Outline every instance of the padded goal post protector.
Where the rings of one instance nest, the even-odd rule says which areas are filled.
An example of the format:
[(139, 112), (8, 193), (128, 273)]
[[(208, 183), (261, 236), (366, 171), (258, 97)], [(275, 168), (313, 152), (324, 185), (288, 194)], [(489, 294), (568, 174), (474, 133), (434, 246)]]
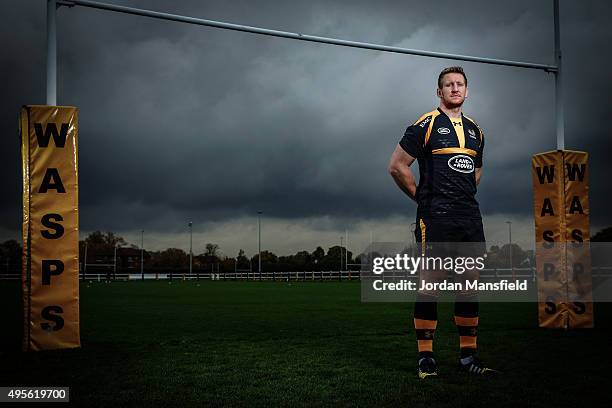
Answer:
[(78, 172), (78, 112), (76, 107), (44, 106), (24, 106), (20, 113), (20, 127), (22, 158), (23, 190), (23, 229), (22, 286), (24, 320), (23, 351), (34, 351), (80, 347), (79, 304), (79, 273)]
[(534, 192), (534, 208), (536, 243), (536, 265), (537, 273), (539, 326), (549, 328), (593, 328), (592, 284), (589, 245), (588, 153), (577, 151), (559, 150), (536, 154), (532, 159), (532, 180)]

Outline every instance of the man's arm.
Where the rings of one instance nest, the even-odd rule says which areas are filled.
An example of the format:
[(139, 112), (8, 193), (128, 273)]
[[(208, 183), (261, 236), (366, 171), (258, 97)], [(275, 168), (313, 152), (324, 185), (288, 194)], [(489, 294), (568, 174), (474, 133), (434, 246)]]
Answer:
[(412, 199), (416, 201), (416, 193), (417, 187), (415, 178), (410, 168), (415, 159), (415, 158), (410, 155), (398, 144), (395, 149), (391, 157), (388, 170), (395, 182), (402, 191)]
[(482, 171), (482, 167), (478, 167), (480, 168), (476, 168), (475, 171), (476, 185), (478, 185), (480, 180)]

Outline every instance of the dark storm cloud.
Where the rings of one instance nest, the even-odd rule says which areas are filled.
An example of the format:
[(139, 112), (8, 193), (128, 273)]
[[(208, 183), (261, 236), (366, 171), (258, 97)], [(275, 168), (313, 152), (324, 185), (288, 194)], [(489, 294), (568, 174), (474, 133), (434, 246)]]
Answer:
[[(59, 103), (80, 107), (80, 184), (81, 224), (84, 229), (139, 229), (143, 225), (157, 231), (173, 231), (184, 219), (227, 220), (251, 214), (262, 207), (271, 218), (294, 219), (317, 217), (372, 219), (414, 214), (414, 208), (398, 191), (386, 172), (387, 160), (407, 124), (437, 105), (434, 90), (437, 71), (455, 62), (320, 45), (179, 24), (76, 7), (59, 11)], [(454, 2), (296, 2), (213, 2), (115, 1), (115, 3), (285, 30), (422, 49), (548, 63), (552, 62), (552, 5), (547, 2), (475, 2), (458, 5)], [(476, 118), (487, 134), (484, 175), (478, 198), (485, 215), (507, 214), (529, 217), (532, 211), (530, 155), (555, 148), (552, 75), (541, 72), (465, 63), (471, 94), (464, 110)], [(612, 224), (604, 207), (612, 195), (607, 179), (610, 132), (601, 121), (611, 116), (612, 83), (605, 78), (611, 58), (604, 53), (611, 36), (605, 28), (611, 13), (603, 1), (580, 4), (562, 2), (562, 35), (565, 69), (566, 146), (591, 152), (591, 203), (593, 223)], [(0, 99), (4, 198), (1, 203), (2, 229), (18, 230), (20, 214), (20, 172), (16, 117), (20, 104), (44, 103), (45, 45), (45, 2), (41, 0), (14, 4), (0, 29), (5, 45), (1, 58), (5, 88)]]

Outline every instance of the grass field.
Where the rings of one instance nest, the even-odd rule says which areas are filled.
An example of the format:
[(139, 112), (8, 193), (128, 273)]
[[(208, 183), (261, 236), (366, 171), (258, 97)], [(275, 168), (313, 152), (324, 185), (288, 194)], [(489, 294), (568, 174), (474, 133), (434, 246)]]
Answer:
[(411, 306), (406, 304), (362, 304), (359, 283), (200, 282), (175, 282), (94, 283), (81, 286), (81, 349), (23, 354), (18, 350), (21, 331), (18, 282), (0, 282), (0, 296), (3, 312), (0, 386), (70, 386), (71, 402), (84, 406), (329, 406), (453, 406), (566, 406), (607, 405), (611, 362), (612, 304), (596, 305), (596, 330), (569, 331), (536, 329), (536, 307), (532, 304), (482, 304), (479, 343), (482, 358), (505, 373), (497, 378), (469, 378), (457, 370), (458, 338), (451, 320), (452, 304), (439, 304), (440, 320), (435, 345), (441, 376), (421, 382), (415, 376), (416, 346), (411, 321)]

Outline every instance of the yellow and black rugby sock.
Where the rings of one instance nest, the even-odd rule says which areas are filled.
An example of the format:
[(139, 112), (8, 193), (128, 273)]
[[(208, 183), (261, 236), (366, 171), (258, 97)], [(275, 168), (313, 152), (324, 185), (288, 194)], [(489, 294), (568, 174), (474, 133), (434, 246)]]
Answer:
[(437, 298), (428, 295), (418, 294), (414, 309), (414, 324), (416, 333), (419, 355), (419, 359), (426, 357), (433, 357), (433, 340), (437, 324)]
[(477, 350), (477, 333), (479, 317), (479, 303), (476, 301), (461, 301), (458, 299), (455, 303), (455, 314), (454, 318), (459, 334), (461, 359), (474, 355)]

